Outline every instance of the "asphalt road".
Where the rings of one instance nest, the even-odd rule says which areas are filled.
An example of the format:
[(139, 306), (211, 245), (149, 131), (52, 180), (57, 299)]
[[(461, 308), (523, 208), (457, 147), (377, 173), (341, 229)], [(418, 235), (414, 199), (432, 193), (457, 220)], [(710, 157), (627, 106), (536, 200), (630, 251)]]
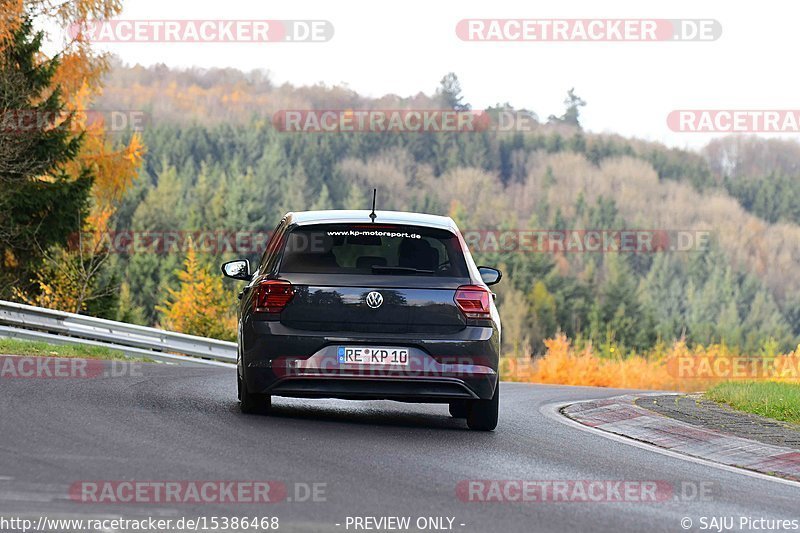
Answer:
[[(546, 405), (620, 394), (617, 390), (503, 383), (499, 427), (495, 433), (470, 432), (463, 421), (448, 417), (446, 406), (376, 402), (276, 399), (274, 417), (252, 417), (238, 413), (233, 368), (145, 365), (141, 376), (91, 379), (0, 379), (0, 517), (117, 517), (274, 516), (280, 518), (280, 531), (356, 531), (346, 525), (349, 516), (396, 516), (453, 518), (453, 531), (614, 531), (684, 531), (680, 521), (686, 516), (693, 520), (691, 531), (701, 531), (701, 517), (734, 517), (738, 531), (739, 517), (800, 519), (800, 488), (751, 477), (633, 447), (558, 422), (540, 411)], [(71, 501), (68, 488), (82, 480), (275, 480), (287, 483), (290, 500), (305, 495), (304, 487), (317, 483), (325, 491), (315, 501), (287, 501), (269, 504), (94, 504)], [(679, 498), (656, 502), (465, 502), (456, 495), (458, 481), (475, 479), (580, 480), (647, 480), (670, 484)], [(702, 498), (692, 493), (699, 487), (707, 492)]]

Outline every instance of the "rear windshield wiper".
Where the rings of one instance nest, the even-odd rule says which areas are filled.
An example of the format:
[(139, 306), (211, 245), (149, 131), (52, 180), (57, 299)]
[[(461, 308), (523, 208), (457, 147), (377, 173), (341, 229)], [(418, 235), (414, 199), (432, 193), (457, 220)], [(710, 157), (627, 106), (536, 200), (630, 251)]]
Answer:
[(431, 270), (419, 269), (410, 267), (390, 266), (374, 265), (371, 267), (373, 272), (397, 272), (402, 273), (425, 274), (435, 274), (435, 271)]

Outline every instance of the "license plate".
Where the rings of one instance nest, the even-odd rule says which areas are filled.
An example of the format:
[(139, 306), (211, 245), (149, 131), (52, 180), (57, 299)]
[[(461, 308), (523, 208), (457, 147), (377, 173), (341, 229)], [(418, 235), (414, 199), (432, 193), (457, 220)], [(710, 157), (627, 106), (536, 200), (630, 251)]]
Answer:
[(382, 366), (409, 366), (409, 353), (408, 349), (387, 347), (378, 347), (340, 346), (338, 349), (338, 360), (341, 365), (359, 365)]

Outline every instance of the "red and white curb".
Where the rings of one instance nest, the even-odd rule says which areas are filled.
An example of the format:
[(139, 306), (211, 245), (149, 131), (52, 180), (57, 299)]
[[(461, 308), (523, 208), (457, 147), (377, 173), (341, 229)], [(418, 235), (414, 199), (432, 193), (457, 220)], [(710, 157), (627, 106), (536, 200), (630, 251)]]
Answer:
[(634, 402), (647, 396), (624, 395), (612, 398), (576, 403), (564, 407), (561, 412), (573, 420), (587, 426), (661, 447), (676, 452), (730, 466), (743, 468), (800, 482), (800, 451), (790, 448), (766, 444), (679, 421), (638, 406)]

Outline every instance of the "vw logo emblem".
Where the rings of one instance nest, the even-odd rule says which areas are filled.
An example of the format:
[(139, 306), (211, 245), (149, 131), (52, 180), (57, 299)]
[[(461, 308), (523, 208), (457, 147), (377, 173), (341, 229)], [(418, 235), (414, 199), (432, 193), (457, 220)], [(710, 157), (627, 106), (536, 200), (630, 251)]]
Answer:
[(381, 306), (383, 302), (383, 297), (380, 293), (376, 291), (371, 291), (373, 292), (368, 293), (365, 300), (367, 305), (371, 308), (375, 309)]

